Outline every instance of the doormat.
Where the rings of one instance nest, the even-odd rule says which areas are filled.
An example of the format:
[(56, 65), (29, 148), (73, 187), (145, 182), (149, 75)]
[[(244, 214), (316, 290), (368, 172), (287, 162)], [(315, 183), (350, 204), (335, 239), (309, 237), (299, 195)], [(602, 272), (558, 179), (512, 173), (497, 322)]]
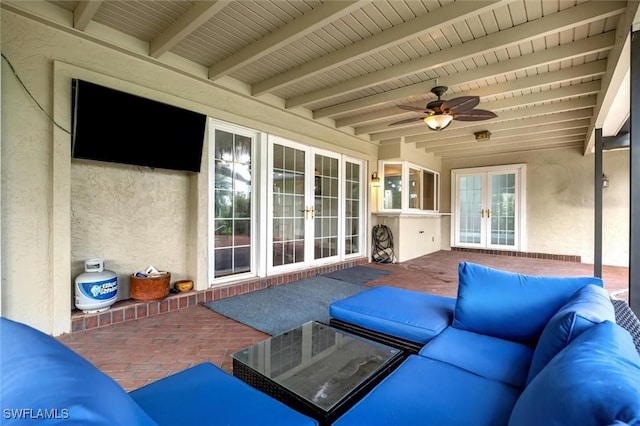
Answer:
[(370, 287), (324, 276), (316, 276), (287, 284), (273, 286), (265, 289), (206, 303), (203, 305), (220, 314), (258, 330), (274, 336), (296, 327), (308, 321), (317, 321), (329, 324), (329, 305), (335, 301), (345, 298), (363, 291)]
[(335, 271), (330, 273), (324, 274), (321, 276), (344, 281), (356, 284), (363, 284), (369, 281), (389, 275), (390, 271), (374, 268), (362, 266), (353, 267)]

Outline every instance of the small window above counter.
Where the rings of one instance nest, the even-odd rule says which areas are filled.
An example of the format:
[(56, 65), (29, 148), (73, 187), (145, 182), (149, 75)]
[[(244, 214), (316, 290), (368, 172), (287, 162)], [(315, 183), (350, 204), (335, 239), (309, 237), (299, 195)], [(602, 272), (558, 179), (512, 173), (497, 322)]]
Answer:
[(381, 182), (379, 189), (377, 210), (374, 214), (392, 213), (427, 215), (439, 212), (440, 194), (440, 173), (405, 161), (381, 161), (379, 175)]

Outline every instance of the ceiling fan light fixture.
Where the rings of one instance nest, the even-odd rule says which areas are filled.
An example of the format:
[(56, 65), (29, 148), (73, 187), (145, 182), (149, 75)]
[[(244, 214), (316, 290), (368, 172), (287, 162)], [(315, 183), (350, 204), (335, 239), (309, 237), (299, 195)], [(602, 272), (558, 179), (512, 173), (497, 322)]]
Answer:
[(431, 130), (437, 130), (435, 131), (441, 130), (445, 128), (450, 124), (453, 119), (453, 116), (449, 114), (439, 114), (437, 115), (431, 115), (424, 118), (424, 121)]

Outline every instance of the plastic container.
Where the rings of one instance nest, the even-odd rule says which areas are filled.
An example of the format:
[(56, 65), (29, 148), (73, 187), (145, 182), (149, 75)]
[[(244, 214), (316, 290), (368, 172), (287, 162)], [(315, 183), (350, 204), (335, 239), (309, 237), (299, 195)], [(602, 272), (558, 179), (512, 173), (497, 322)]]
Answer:
[(117, 275), (112, 271), (104, 269), (104, 263), (103, 259), (89, 259), (85, 261), (85, 272), (77, 276), (75, 280), (75, 306), (85, 313), (94, 313), (106, 311), (117, 301), (117, 294), (118, 288)]

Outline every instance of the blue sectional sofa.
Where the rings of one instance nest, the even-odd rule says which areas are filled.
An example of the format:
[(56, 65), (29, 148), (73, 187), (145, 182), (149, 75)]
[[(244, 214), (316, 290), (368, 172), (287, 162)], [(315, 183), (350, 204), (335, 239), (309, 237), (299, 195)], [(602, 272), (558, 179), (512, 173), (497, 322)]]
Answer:
[(182, 425), (275, 425), (306, 426), (317, 425), (316, 421), (305, 416), (253, 388), (209, 363), (203, 363), (129, 393), (125, 392), (118, 384), (83, 358), (53, 338), (30, 327), (4, 318), (0, 318), (0, 404), (2, 411), (1, 425), (36, 423), (87, 426)]
[[(419, 352), (412, 355), (352, 408), (335, 422), (335, 426), (376, 425), (511, 425), (640, 425), (640, 358), (630, 334), (615, 322), (614, 308), (600, 279), (591, 277), (536, 277), (506, 272), (463, 261), (459, 266), (458, 296), (451, 308), (451, 321), (438, 333), (427, 338)], [(412, 295), (401, 289), (373, 289), (332, 305), (331, 312), (341, 322), (353, 321), (360, 327), (373, 326), (376, 334), (386, 336), (395, 334), (406, 339), (417, 325), (430, 331), (441, 327), (442, 316), (425, 316), (414, 306), (405, 310), (401, 298)], [(449, 302), (438, 299), (432, 301), (445, 313)], [(392, 299), (398, 302), (394, 305), (386, 303)], [(416, 310), (420, 319), (414, 318)]]
[[(361, 329), (373, 327), (372, 336), (387, 336), (420, 348), (333, 423), (337, 426), (389, 426), (432, 425), (439, 426), (640, 425), (640, 358), (630, 334), (615, 323), (614, 308), (599, 279), (587, 277), (567, 278), (535, 277), (499, 271), (463, 261), (459, 268), (458, 298), (449, 299), (391, 287), (375, 288), (338, 302), (330, 310), (344, 322), (353, 321)], [(297, 412), (206, 362), (129, 393), (83, 358), (53, 338), (25, 325), (0, 317), (0, 405), (3, 424), (28, 424), (47, 419), (46, 424), (81, 425), (262, 425), (295, 426), (317, 425), (316, 421)]]

